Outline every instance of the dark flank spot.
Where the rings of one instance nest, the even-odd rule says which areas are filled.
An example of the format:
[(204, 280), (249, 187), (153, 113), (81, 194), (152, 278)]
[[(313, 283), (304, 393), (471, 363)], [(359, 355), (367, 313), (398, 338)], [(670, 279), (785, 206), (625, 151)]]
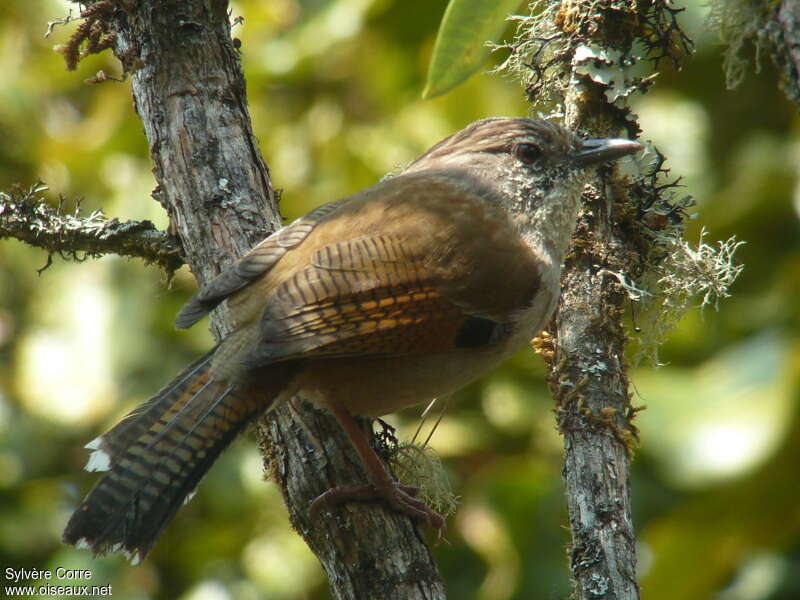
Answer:
[(492, 320), (480, 317), (470, 316), (465, 322), (459, 330), (456, 336), (455, 343), (456, 347), (467, 348), (478, 348), (490, 345), (497, 342), (498, 336), (502, 329), (502, 325)]

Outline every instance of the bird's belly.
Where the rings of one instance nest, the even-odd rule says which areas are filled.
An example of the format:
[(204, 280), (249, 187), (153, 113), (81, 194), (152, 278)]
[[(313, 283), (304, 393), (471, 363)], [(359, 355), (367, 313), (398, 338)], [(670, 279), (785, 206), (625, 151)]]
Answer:
[(545, 324), (554, 308), (557, 296), (545, 289), (540, 292), (532, 305), (518, 314), (514, 332), (499, 344), (483, 348), (456, 348), (443, 352), (401, 356), (340, 358), (310, 360), (298, 373), (278, 400), (283, 401), (296, 394), (324, 407), (326, 398), (332, 398), (345, 405), (352, 414), (375, 417), (451, 394), (489, 371), (527, 343)]
[(504, 347), (478, 350), (467, 349), (423, 356), (404, 356), (349, 359), (345, 358), (314, 361), (296, 376), (291, 388), (293, 392), (317, 404), (324, 405), (325, 398), (334, 398), (344, 405), (353, 414), (373, 417), (387, 414), (403, 408), (449, 395), (489, 371), (513, 351)]

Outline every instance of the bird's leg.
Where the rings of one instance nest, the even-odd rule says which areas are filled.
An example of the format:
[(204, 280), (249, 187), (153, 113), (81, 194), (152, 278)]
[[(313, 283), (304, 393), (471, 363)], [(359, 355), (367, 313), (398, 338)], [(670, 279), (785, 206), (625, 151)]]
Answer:
[(366, 436), (348, 410), (336, 400), (327, 400), (327, 405), (347, 435), (361, 459), (371, 484), (363, 486), (342, 486), (329, 489), (314, 500), (309, 510), (310, 518), (314, 520), (324, 504), (336, 505), (351, 501), (369, 502), (382, 501), (395, 510), (418, 520), (425, 521), (437, 531), (438, 538), (441, 539), (446, 529), (444, 518), (440, 514), (433, 510), (422, 500), (416, 497), (419, 491), (418, 487), (402, 485), (395, 480), (369, 443)]

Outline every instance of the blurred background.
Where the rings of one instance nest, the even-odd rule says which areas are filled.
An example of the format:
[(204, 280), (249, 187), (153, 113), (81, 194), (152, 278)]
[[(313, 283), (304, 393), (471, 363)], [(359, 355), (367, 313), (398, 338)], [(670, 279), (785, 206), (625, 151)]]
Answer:
[[(634, 99), (644, 138), (654, 141), (697, 204), (686, 238), (696, 243), (704, 226), (709, 244), (734, 235), (747, 242), (736, 255), (746, 268), (719, 310), (689, 311), (660, 351), (663, 368), (642, 365), (631, 374), (642, 440), (633, 465), (633, 496), (643, 599), (789, 600), (800, 597), (800, 412), (800, 250), (797, 111), (779, 91), (773, 66), (763, 59), (760, 74), (751, 67), (739, 89), (726, 91), (718, 38), (704, 29), (705, 9), (691, 1), (681, 20), (698, 50), (679, 73), (664, 64), (651, 94)], [(87, 552), (61, 546), (60, 533), (71, 511), (96, 477), (81, 471), (88, 453), (81, 448), (212, 344), (204, 326), (177, 334), (170, 325), (176, 311), (195, 287), (190, 273), (183, 268), (169, 287), (159, 269), (115, 257), (68, 264), (57, 257), (46, 271), (47, 253), (8, 239), (0, 242), (0, 567), (92, 569), (92, 584), (113, 586), (114, 598), (196, 600), (329, 598), (324, 573), (289, 525), (277, 488), (263, 480), (261, 462), (250, 435), (238, 440), (207, 477), (196, 498), (179, 513), (144, 564), (132, 568), (120, 555), (93, 560)], [(482, 73), (443, 97), (426, 102), (419, 99), (444, 0), (241, 0), (232, 3), (233, 15), (246, 18), (233, 32), (240, 39), (253, 124), (276, 186), (283, 189), (281, 212), (289, 220), (324, 202), (352, 192), (401, 167), (434, 142), (475, 119), (493, 115), (525, 115), (527, 110), (518, 83)], [(432, 440), (462, 501), (449, 529), (449, 543), (434, 548), (452, 599), (494, 600), (568, 597), (571, 593), (564, 545), (569, 541), (560, 474), (561, 450), (540, 360), (527, 350), (459, 395)], [(55, 204), (62, 193), (69, 209), (79, 197), (85, 212), (102, 208), (109, 217), (152, 220), (163, 229), (168, 220), (149, 194), (154, 185), (142, 127), (132, 108), (128, 83), (83, 84), (100, 69), (118, 75), (119, 67), (109, 53), (83, 61), (75, 73), (68, 72), (52, 45), (64, 43), (76, 25), (59, 27), (45, 40), (46, 23), (68, 13), (65, 0), (6, 0), (0, 13), (0, 189), (46, 181)], [(392, 417), (404, 437), (414, 432), (420, 410)]]

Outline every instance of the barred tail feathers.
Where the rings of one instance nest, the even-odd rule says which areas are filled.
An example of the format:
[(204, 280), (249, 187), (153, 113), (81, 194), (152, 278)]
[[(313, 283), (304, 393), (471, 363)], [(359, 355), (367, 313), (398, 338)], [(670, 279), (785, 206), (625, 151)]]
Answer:
[[(166, 524), (191, 495), (199, 482), (217, 458), (249, 421), (265, 410), (275, 396), (267, 394), (242, 394), (227, 381), (215, 379), (209, 374), (213, 351), (189, 366), (147, 402), (127, 415), (118, 425), (86, 446), (93, 451), (86, 468), (91, 471), (106, 471), (73, 514), (64, 531), (63, 538), (66, 543), (89, 548), (96, 554), (118, 551), (126, 552), (136, 563), (148, 552)], [(278, 389), (279, 382), (272, 381), (268, 387)]]

